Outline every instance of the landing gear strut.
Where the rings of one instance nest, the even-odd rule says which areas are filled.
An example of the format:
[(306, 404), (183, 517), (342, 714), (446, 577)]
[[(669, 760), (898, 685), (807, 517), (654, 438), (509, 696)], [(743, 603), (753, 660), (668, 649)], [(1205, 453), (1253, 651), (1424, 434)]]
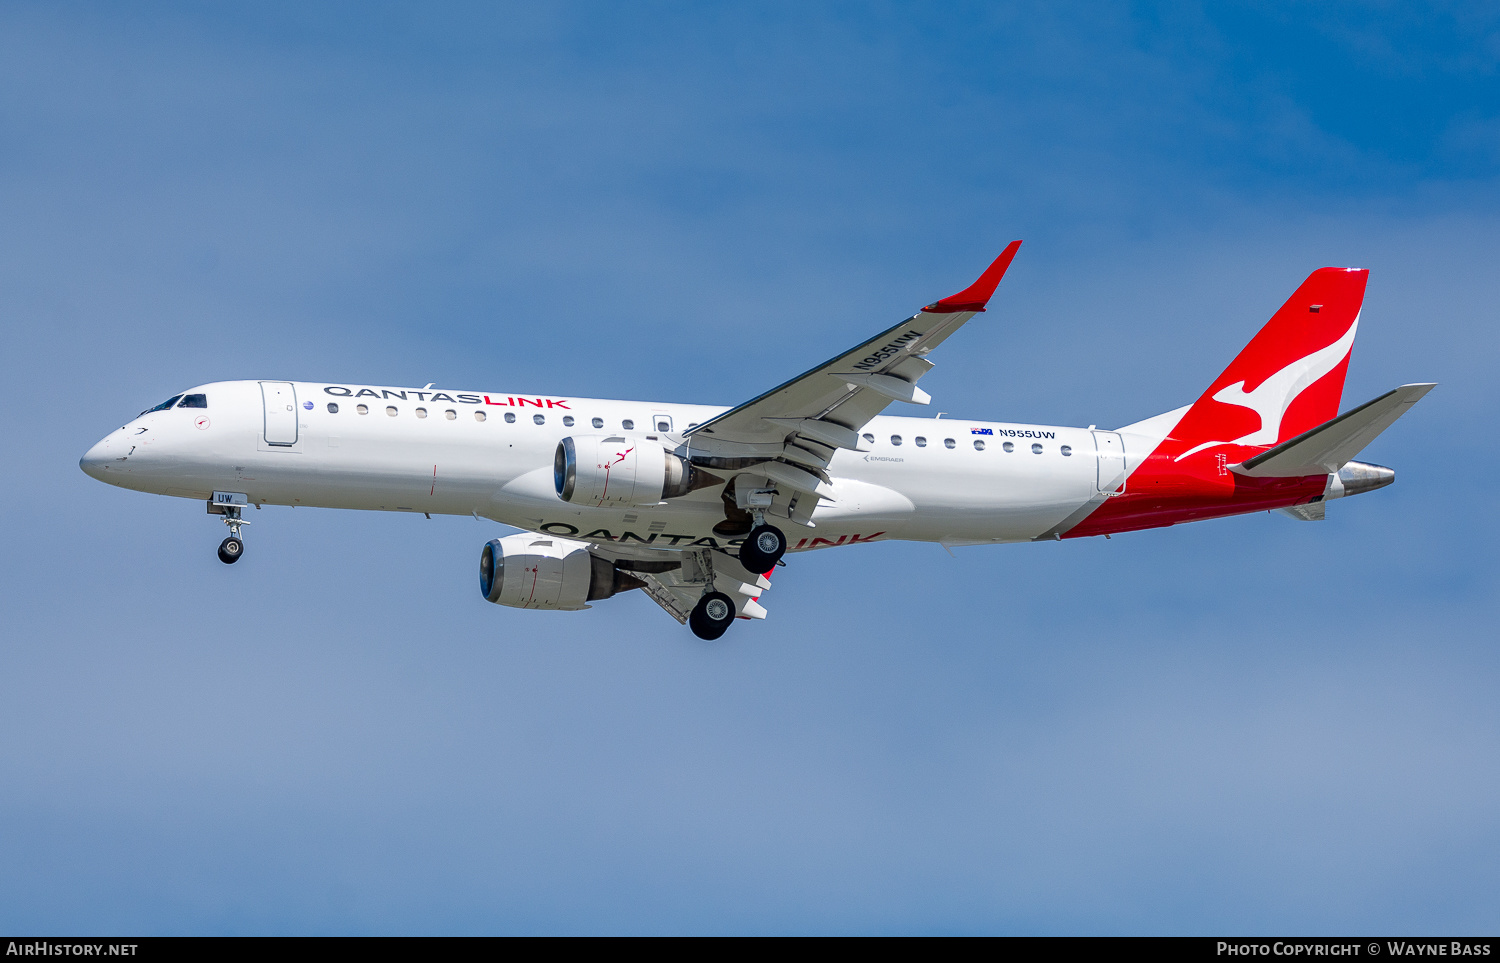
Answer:
[[(749, 571), (756, 574), (768, 573), (776, 565), (787, 550), (787, 541), (783, 532), (766, 522), (766, 511), (772, 504), (777, 493), (775, 488), (736, 489), (734, 493), (734, 503), (741, 517), (750, 516), (743, 521), (751, 523), (739, 550), (739, 561)], [(729, 491), (727, 486), (724, 499), (728, 508)]]
[(689, 616), (689, 626), (696, 636), (705, 640), (716, 640), (721, 637), (732, 623), (736, 615), (734, 603), (728, 595), (715, 591), (709, 591), (702, 596)]
[[(244, 551), (244, 545), (241, 535), (242, 526), (250, 524), (241, 517), (242, 504), (231, 503), (226, 500), (220, 500), (220, 493), (215, 492), (215, 499), (208, 503), (208, 513), (222, 515), (224, 524), (230, 528), (230, 536), (224, 539), (218, 548), (218, 557), (224, 564), (232, 564), (240, 559)], [(245, 499), (243, 495), (236, 496), (242, 503)]]

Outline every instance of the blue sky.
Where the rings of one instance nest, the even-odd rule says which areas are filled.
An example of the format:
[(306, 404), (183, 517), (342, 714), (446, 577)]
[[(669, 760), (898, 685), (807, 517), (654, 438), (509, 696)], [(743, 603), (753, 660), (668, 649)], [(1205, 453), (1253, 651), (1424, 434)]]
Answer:
[[(1500, 925), (1500, 737), (1494, 422), (1500, 204), (1500, 9), (1479, 4), (589, 5), (11, 5), (0, 8), (0, 365), (13, 402), (0, 493), (0, 929), (38, 933), (1484, 933)], [(1027, 241), (990, 310), (947, 346), (923, 386), (954, 415), (1067, 424), (1124, 424), (1191, 401), (1314, 267), (1353, 264), (1373, 271), (1345, 405), (1413, 380), (1442, 385), (1364, 456), (1399, 469), (1396, 487), (1333, 505), (1322, 525), (1263, 515), (1079, 543), (958, 550), (897, 542), (794, 558), (766, 599), (772, 617), (705, 646), (638, 596), (570, 614), (501, 610), (478, 598), (474, 566), (489, 523), (285, 509), (256, 513), (243, 564), (217, 563), (218, 526), (197, 505), (100, 486), (75, 467), (83, 450), (139, 410), (193, 384), (228, 378), (299, 378), (735, 404), (963, 286), (1013, 237)]]

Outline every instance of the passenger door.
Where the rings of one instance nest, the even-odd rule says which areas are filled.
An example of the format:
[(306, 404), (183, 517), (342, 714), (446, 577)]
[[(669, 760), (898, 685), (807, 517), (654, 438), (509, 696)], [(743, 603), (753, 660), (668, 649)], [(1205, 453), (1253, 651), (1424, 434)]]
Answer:
[(264, 412), (264, 439), (267, 445), (291, 447), (298, 441), (298, 425), (297, 404), (294, 387), (291, 383), (275, 382), (260, 382)]
[(1126, 467), (1123, 439), (1120, 433), (1096, 430), (1091, 432), (1096, 446), (1097, 462), (1097, 491), (1120, 495), (1124, 490)]

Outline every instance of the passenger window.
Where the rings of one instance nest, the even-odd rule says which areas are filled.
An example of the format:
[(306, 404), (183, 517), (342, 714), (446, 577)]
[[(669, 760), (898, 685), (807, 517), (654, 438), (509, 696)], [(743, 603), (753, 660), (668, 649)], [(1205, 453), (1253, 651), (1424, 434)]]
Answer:
[(698, 423), (690, 423), (688, 426), (689, 430), (690, 430), (697, 427)]
[(631, 419), (624, 419), (622, 422), (622, 426), (624, 430), (634, 430), (634, 421)]
[(327, 404), (327, 411), (331, 414), (337, 414), (339, 410), (338, 404), (331, 402)]
[(456, 420), (457, 415), (455, 410), (451, 409), (445, 410), (445, 418), (448, 420)]
[(387, 406), (385, 410), (388, 416), (392, 417), (396, 417), (398, 413), (398, 409), (394, 406)]
[(474, 417), (477, 422), (485, 422), (487, 417), (486, 413), (482, 410), (474, 410)]
[(893, 446), (900, 446), (902, 443), (902, 437), (899, 435), (891, 435), (890, 441)]
[(659, 415), (655, 417), (655, 427), (658, 432), (669, 433), (672, 431), (672, 424), (671, 419), (667, 416)]
[(564, 426), (569, 427), (574, 426), (575, 422), (574, 418), (571, 416), (563, 416), (563, 422)]
[(1002, 447), (1005, 452), (1009, 453), (1014, 451), (1014, 444), (1008, 441), (1003, 443)]
[(1031, 446), (1031, 451), (1035, 454), (1041, 454), (1043, 451), (1043, 446), (1039, 443), (1033, 443)]
[(1067, 445), (1063, 445), (1060, 449), (1061, 454), (1064, 456), (1071, 456), (1072, 452), (1071, 447)]
[(367, 415), (369, 412), (368, 406), (364, 404), (358, 404), (356, 408), (358, 415)]
[(421, 407), (417, 407), (414, 412), (417, 418), (424, 419), (427, 417), (428, 413), (426, 409)]
[(593, 427), (597, 429), (599, 428), (603, 428), (604, 424), (604, 420), (599, 417), (594, 417), (591, 422)]
[(509, 424), (513, 424), (516, 420), (516, 415), (512, 412), (506, 412), (504, 416), (504, 421)]
[(181, 401), (178, 407), (185, 408), (200, 408), (207, 409), (206, 394), (189, 394), (183, 396)]
[(981, 451), (985, 450), (986, 446), (984, 439), (977, 439), (973, 442), (975, 450)]
[(865, 433), (861, 436), (865, 442), (870, 444), (874, 444), (875, 438), (872, 433)]
[(158, 405), (141, 412), (141, 415), (148, 413), (170, 409), (184, 396), (177, 395)]
[(927, 439), (923, 436), (917, 436), (914, 440), (917, 447), (926, 447), (927, 443)]
[(956, 447), (956, 443), (955, 439), (951, 438), (945, 438), (944, 443), (945, 447), (949, 449), (953, 449)]

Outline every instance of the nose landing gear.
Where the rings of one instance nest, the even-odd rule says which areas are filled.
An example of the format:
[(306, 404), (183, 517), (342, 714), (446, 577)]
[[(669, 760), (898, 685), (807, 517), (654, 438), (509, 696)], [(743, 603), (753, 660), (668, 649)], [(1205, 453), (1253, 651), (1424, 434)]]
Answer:
[(218, 557), (224, 564), (233, 564), (243, 555), (244, 545), (241, 535), (242, 526), (251, 524), (241, 518), (241, 509), (249, 502), (243, 493), (227, 493), (215, 492), (213, 497), (208, 503), (208, 513), (221, 515), (223, 523), (230, 528), (230, 536), (223, 540), (217, 550)]
[(221, 506), (224, 516), (223, 521), (230, 529), (231, 535), (222, 541), (218, 549), (218, 558), (226, 564), (233, 564), (243, 555), (244, 545), (241, 536), (241, 527), (250, 523), (240, 517), (240, 507), (232, 505)]

